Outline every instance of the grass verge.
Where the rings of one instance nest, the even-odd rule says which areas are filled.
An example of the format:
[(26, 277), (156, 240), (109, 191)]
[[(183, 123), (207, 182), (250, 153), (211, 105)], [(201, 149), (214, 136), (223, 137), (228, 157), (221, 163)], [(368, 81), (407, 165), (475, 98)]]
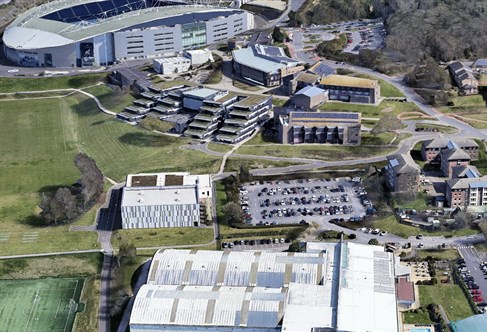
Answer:
[(437, 285), (418, 285), (421, 305), (424, 307), (431, 303), (441, 304), (450, 320), (460, 320), (473, 315), (473, 313), (464, 295), (459, 287), (453, 284), (441, 284)]
[(8, 78), (4, 77), (0, 78), (0, 93), (4, 93), (26, 91), (39, 91), (59, 89), (80, 88), (87, 86), (92, 85), (104, 80), (106, 76), (106, 73), (96, 73), (94, 74), (88, 74), (73, 76), (47, 77), (27, 78)]

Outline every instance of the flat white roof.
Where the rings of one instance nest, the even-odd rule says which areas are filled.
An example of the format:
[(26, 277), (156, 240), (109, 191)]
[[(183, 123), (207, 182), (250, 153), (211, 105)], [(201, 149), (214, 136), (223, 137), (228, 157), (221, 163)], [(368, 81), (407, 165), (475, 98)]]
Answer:
[(337, 330), (344, 331), (365, 332), (369, 331), (380, 332), (396, 332), (398, 328), (394, 271), (394, 259), (393, 254), (385, 252), (383, 247), (348, 243), (343, 243), (340, 260), (340, 273), (337, 320)]
[(188, 58), (184, 57), (169, 57), (167, 58), (160, 58), (154, 59), (154, 62), (156, 62), (160, 64), (167, 63), (190, 63), (190, 61)]
[(126, 207), (129, 206), (141, 206), (164, 205), (198, 204), (196, 189), (196, 186), (188, 186), (182, 187), (168, 187), (128, 188), (124, 188), (122, 199), (122, 206)]

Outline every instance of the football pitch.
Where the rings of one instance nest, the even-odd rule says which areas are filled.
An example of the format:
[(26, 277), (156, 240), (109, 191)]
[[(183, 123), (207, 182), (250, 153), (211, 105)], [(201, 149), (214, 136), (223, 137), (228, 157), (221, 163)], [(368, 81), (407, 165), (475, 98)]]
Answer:
[(27, 331), (32, 332), (41, 331), (64, 332), (71, 331), (76, 313), (82, 308), (78, 308), (78, 303), (83, 286), (84, 279), (74, 278), (54, 278), (50, 279), (22, 280), (0, 280), (0, 331)]

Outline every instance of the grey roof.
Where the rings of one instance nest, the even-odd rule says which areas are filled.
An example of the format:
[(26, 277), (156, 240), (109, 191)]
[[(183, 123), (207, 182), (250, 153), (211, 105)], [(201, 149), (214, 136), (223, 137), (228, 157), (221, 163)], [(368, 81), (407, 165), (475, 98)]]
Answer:
[(487, 67), (487, 59), (479, 59), (475, 61), (472, 65), (472, 67)]
[(471, 160), (471, 159), (470, 155), (460, 148), (453, 148), (449, 149), (446, 149), (441, 151), (441, 158), (449, 161), (452, 160)]
[(183, 95), (186, 96), (194, 97), (202, 99), (208, 98), (213, 96), (219, 92), (219, 90), (212, 89), (206, 88), (198, 88), (183, 92)]
[(303, 83), (313, 84), (317, 82), (319, 80), (320, 76), (315, 74), (303, 72), (299, 72), (294, 79), (295, 80), (299, 82), (305, 82)]
[(451, 179), (446, 181), (447, 186), (451, 188), (452, 189), (461, 189), (465, 190), (469, 188), (470, 187), (478, 188), (479, 187), (487, 187), (487, 176), (481, 176), (483, 177), (473, 178), (459, 178)]
[(409, 154), (398, 154), (394, 155), (387, 156), (389, 163), (389, 164), (393, 169), (396, 174), (400, 174), (419, 173), (420, 169), (418, 165), (417, 165)]
[(288, 289), (279, 288), (245, 287), (173, 285), (143, 285), (140, 289), (135, 300), (130, 320), (130, 325), (149, 325), (202, 326), (218, 326), (254, 328), (275, 328), (279, 326), (284, 314), (284, 310)]
[(456, 166), (452, 167), (452, 178), (475, 178), (480, 177), (480, 173), (476, 167), (472, 165), (459, 165), (461, 166)]
[(257, 70), (268, 73), (276, 72), (285, 67), (291, 67), (299, 65), (301, 63), (294, 59), (287, 57), (283, 49), (279, 47), (256, 44), (247, 48), (233, 51), (232, 53), (234, 61), (238, 63)]
[(318, 87), (312, 86), (307, 86), (295, 93), (295, 95), (304, 95), (310, 97), (317, 96), (325, 93), (325, 90), (322, 89)]
[(436, 138), (438, 139), (434, 139), (422, 141), (423, 146), (426, 148), (438, 148), (442, 149), (447, 148), (451, 148), (454, 146), (461, 148), (472, 147), (477, 147), (478, 149), (478, 145), (475, 141), (468, 139), (458, 139), (452, 140), (444, 138)]
[(217, 285), (233, 286), (282, 287), (292, 282), (308, 284), (319, 284), (324, 276), (325, 264), (325, 259), (322, 254), (296, 253), (240, 252), (226, 252), (201, 250), (197, 251), (185, 250), (167, 250), (157, 252), (153, 260), (148, 280), (148, 284), (170, 284), (174, 285), (185, 284), (206, 286)]

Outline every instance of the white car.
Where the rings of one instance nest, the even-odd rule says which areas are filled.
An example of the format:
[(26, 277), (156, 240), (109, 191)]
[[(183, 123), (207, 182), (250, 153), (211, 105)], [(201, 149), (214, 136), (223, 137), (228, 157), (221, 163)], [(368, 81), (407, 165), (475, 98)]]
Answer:
[(381, 236), (383, 236), (387, 235), (387, 231), (382, 231), (378, 234)]

